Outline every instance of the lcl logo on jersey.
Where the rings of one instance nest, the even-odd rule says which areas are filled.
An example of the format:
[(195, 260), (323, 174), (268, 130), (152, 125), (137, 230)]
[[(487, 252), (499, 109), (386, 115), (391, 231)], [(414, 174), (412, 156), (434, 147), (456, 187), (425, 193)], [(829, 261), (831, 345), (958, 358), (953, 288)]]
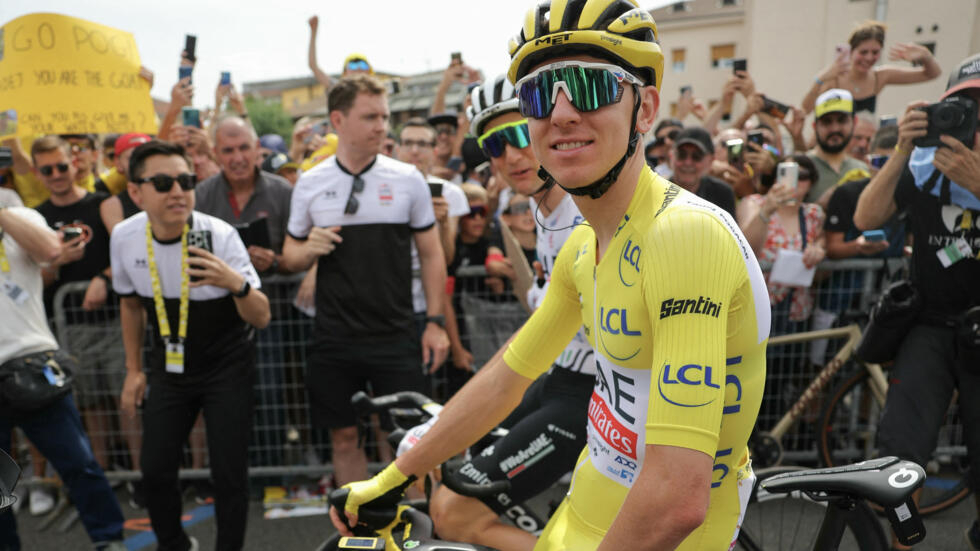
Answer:
[(683, 385), (689, 387), (703, 386), (720, 390), (721, 386), (715, 379), (716, 374), (711, 366), (702, 366), (698, 364), (687, 364), (675, 369), (671, 364), (665, 363), (658, 379), (658, 390), (661, 396), (669, 403), (683, 407), (700, 407), (712, 403), (714, 398), (702, 403), (686, 403), (676, 398), (672, 399), (666, 395), (671, 392), (673, 388), (680, 388), (672, 385)]
[(600, 323), (600, 327), (603, 332), (613, 335), (638, 336), (642, 335), (641, 331), (635, 331), (630, 329), (628, 325), (626, 309), (612, 308), (607, 310), (601, 306), (599, 319)]
[(619, 276), (624, 286), (629, 287), (635, 285), (639, 272), (639, 263), (641, 252), (639, 245), (635, 243), (631, 237), (624, 245), (619, 258)]

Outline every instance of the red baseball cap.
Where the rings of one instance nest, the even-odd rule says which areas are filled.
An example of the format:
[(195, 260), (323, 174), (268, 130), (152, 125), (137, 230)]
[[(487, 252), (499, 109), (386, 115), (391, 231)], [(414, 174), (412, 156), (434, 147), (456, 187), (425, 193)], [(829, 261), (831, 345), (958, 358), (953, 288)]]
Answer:
[(115, 156), (117, 157), (127, 150), (147, 142), (151, 141), (151, 137), (145, 134), (139, 133), (128, 133), (120, 136), (116, 141), (114, 147)]

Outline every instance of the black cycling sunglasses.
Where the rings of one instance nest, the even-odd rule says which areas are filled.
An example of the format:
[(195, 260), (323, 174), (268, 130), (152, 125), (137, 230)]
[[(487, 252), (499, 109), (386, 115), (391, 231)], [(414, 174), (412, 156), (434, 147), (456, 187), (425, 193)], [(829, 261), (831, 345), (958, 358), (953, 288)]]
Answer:
[(178, 183), (181, 190), (186, 191), (193, 190), (197, 182), (197, 178), (196, 174), (184, 173), (175, 177), (164, 174), (159, 174), (141, 179), (135, 183), (151, 183), (156, 191), (162, 193), (167, 193), (173, 188), (174, 182)]
[(359, 207), (359, 202), (354, 193), (359, 193), (363, 191), (364, 187), (364, 182), (358, 174), (353, 180), (351, 191), (344, 210), (344, 214), (352, 215), (356, 213)]
[(67, 173), (69, 170), (69, 163), (55, 163), (57, 164), (44, 165), (38, 167), (38, 171), (44, 176), (51, 176), (56, 167), (59, 173)]

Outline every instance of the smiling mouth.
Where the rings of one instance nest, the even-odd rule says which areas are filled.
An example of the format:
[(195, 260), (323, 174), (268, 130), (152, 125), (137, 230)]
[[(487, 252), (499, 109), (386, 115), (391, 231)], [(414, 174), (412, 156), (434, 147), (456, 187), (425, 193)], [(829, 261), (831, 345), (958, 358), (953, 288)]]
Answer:
[(588, 141), (576, 141), (574, 142), (566, 142), (555, 144), (552, 148), (560, 151), (573, 149), (587, 146), (592, 142)]

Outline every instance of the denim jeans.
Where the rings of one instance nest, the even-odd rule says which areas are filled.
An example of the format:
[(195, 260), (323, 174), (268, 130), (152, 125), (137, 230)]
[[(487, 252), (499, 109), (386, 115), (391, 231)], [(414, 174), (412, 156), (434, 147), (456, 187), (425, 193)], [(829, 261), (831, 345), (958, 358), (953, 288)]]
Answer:
[[(9, 453), (11, 446), (11, 429), (18, 425), (27, 437), (56, 469), (80, 515), (81, 520), (91, 540), (95, 543), (122, 540), (124, 518), (116, 497), (94, 456), (73, 399), (70, 394), (57, 402), (41, 410), (28, 414), (19, 414), (14, 416), (0, 415), (0, 448)], [(0, 550), (18, 551), (20, 546), (15, 517), (12, 510), (0, 514)]]

